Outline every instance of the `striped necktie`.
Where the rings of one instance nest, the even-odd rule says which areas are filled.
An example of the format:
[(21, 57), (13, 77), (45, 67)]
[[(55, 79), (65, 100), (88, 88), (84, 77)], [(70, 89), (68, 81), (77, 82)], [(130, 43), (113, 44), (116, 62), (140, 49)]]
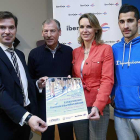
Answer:
[(8, 48), (7, 51), (10, 52), (12, 61), (14, 66), (14, 68), (17, 74), (17, 76), (19, 79), (22, 91), (22, 92), (24, 96), (24, 101), (25, 99), (24, 90), (21, 78), (18, 64), (16, 56), (13, 48)]

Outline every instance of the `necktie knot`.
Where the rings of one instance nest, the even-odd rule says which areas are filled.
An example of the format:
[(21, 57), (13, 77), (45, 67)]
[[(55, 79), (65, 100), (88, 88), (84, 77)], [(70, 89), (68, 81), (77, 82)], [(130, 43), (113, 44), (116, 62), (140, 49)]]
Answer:
[(7, 51), (11, 53), (14, 53), (14, 49), (12, 48), (8, 48)]

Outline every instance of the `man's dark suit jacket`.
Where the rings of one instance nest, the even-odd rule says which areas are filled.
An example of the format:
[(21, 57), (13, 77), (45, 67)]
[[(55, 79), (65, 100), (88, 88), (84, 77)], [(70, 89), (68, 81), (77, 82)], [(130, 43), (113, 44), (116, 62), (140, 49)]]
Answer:
[[(12, 132), (15, 133), (16, 129), (20, 127), (19, 124), (20, 121), (23, 116), (27, 110), (24, 108), (23, 103), (24, 105), (24, 100), (22, 91), (19, 80), (16, 73), (14, 68), (12, 64), (7, 56), (0, 46), (0, 137), (6, 133), (12, 136)], [(36, 109), (37, 105), (36, 98), (35, 87), (29, 75), (26, 64), (24, 54), (20, 51), (16, 49), (15, 51), (22, 63), (25, 70), (26, 75), (28, 82), (28, 94), (30, 102), (31, 102), (28, 108), (28, 111), (31, 113), (36, 114), (37, 108)]]

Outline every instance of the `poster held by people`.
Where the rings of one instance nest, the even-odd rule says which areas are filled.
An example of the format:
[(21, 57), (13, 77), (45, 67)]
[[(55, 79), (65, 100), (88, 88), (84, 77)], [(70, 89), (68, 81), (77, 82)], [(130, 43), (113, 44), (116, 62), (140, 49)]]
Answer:
[(76, 78), (56, 77), (50, 77), (46, 82), (46, 110), (47, 122), (48, 126), (61, 123), (74, 121), (77, 120), (87, 119), (88, 114), (87, 109), (84, 93), (82, 83), (80, 79), (81, 78)]

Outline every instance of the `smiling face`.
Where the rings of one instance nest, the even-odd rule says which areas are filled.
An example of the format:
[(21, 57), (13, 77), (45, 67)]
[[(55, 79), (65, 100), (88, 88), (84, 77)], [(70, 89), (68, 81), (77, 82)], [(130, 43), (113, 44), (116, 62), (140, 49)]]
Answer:
[(16, 30), (14, 19), (12, 18), (8, 18), (10, 19), (1, 19), (0, 22), (0, 43), (1, 43), (9, 47), (12, 47), (12, 45), (14, 41), (16, 34), (17, 28)]
[(137, 37), (138, 35), (138, 22), (135, 17), (134, 15), (136, 14), (133, 12), (128, 12), (126, 13), (121, 13), (119, 16), (119, 26), (122, 33), (125, 39), (125, 40), (127, 43), (132, 40), (132, 39)]
[(95, 37), (95, 33), (97, 30), (93, 28), (95, 27), (92, 27), (88, 19), (89, 18), (82, 18), (79, 23), (79, 27), (80, 35), (84, 42), (92, 42), (93, 41)]
[(61, 30), (58, 30), (57, 26), (55, 22), (56, 21), (53, 21), (48, 24), (45, 23), (43, 26), (42, 35), (43, 36), (46, 43), (48, 47), (51, 47), (49, 48), (53, 49), (57, 46), (59, 37), (61, 34)]

